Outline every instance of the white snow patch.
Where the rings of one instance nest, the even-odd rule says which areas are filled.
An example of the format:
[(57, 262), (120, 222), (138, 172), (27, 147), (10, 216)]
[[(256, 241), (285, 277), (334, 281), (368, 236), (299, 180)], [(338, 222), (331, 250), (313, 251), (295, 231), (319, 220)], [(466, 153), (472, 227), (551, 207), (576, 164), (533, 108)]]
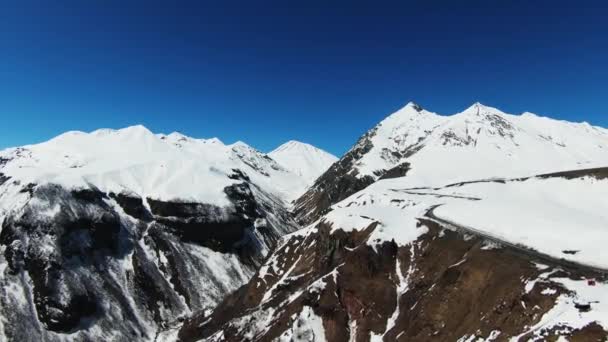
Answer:
[[(608, 268), (608, 253), (604, 242), (608, 240), (608, 195), (608, 180), (599, 181), (588, 178), (567, 180), (562, 178), (540, 179), (533, 178), (526, 181), (502, 183), (480, 183), (463, 186), (460, 190), (466, 190), (469, 195), (483, 199), (479, 201), (453, 200), (435, 210), (435, 216), (466, 227), (470, 227), (504, 241), (511, 243), (524, 245), (557, 258), (562, 258), (588, 265)], [(571, 251), (575, 254), (568, 254), (563, 251)]]
[(291, 328), (287, 330), (279, 337), (278, 341), (283, 342), (326, 342), (325, 332), (322, 318), (315, 314), (312, 308), (308, 306), (304, 306), (293, 322)]

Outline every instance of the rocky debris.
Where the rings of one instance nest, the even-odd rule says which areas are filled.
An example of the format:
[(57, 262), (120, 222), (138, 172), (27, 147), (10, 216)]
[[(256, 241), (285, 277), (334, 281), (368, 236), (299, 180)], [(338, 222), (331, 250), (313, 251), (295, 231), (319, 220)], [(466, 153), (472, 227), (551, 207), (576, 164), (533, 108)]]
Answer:
[(391, 169), (386, 171), (379, 179), (384, 179), (397, 178), (406, 176), (411, 167), (409, 163), (405, 162), (403, 163), (398, 165)]

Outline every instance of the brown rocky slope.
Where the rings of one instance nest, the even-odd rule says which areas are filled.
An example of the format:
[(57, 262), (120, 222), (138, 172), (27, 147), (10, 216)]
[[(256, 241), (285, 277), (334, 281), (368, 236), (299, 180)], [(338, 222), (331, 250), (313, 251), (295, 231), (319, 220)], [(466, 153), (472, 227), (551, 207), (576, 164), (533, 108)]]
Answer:
[[(532, 329), (555, 304), (557, 298), (569, 292), (558, 279), (602, 278), (600, 274), (577, 268), (568, 268), (542, 260), (508, 247), (495, 245), (480, 238), (445, 229), (429, 219), (419, 219), (418, 228), (428, 230), (408, 246), (399, 246), (393, 241), (371, 246), (366, 241), (379, 224), (373, 222), (365, 230), (346, 232), (333, 229), (323, 221), (301, 232), (290, 235), (271, 256), (265, 265), (275, 267), (263, 267), (250, 282), (224, 300), (211, 315), (195, 317), (185, 323), (179, 334), (181, 341), (209, 340), (214, 341), (271, 341), (276, 339), (302, 341), (370, 341), (376, 338), (386, 341), (412, 341), (503, 340), (514, 337), (524, 340), (556, 340), (560, 336), (567, 336), (573, 341), (600, 341), (608, 338), (608, 333), (598, 324), (590, 324), (577, 330), (566, 326), (548, 329)], [(319, 329), (311, 328), (313, 317), (322, 322), (323, 336), (319, 336)], [(589, 309), (581, 305), (580, 310)]]

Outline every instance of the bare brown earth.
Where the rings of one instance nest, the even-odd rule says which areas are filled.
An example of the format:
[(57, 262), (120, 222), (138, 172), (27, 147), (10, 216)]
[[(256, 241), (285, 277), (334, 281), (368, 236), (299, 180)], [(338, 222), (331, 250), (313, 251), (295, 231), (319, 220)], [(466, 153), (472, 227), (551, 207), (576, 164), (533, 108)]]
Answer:
[[(327, 341), (348, 341), (352, 335), (356, 341), (370, 341), (370, 333), (383, 335), (384, 341), (455, 341), (464, 336), (488, 337), (500, 333), (496, 340), (501, 341), (523, 334), (541, 318), (554, 305), (556, 298), (567, 290), (551, 279), (536, 282), (532, 290), (526, 293), (525, 282), (537, 278), (548, 269), (540, 270), (535, 264), (534, 257), (509, 247), (487, 248), (488, 244), (483, 239), (443, 229), (432, 221), (420, 220), (418, 230), (427, 227), (428, 231), (410, 245), (398, 247), (394, 242), (386, 242), (373, 248), (366, 243), (370, 233), (376, 228), (376, 223), (370, 225), (365, 231), (344, 233), (341, 229), (331, 234), (331, 227), (324, 223), (319, 224), (315, 232), (292, 236), (271, 255), (267, 264), (274, 262), (281, 271), (267, 275), (262, 279), (256, 275), (249, 283), (225, 299), (209, 317), (198, 316), (186, 321), (179, 334), (181, 341), (192, 341), (203, 339), (234, 341), (270, 341), (280, 336), (293, 325), (294, 317), (306, 306), (311, 307), (316, 315), (322, 317)], [(541, 332), (544, 340), (556, 340), (560, 334), (568, 336), (573, 341), (604, 341), (608, 335), (600, 326), (593, 324), (579, 330), (564, 328)], [(577, 279), (598, 274), (582, 274), (580, 269), (570, 269), (548, 264), (549, 268), (564, 268), (553, 276), (566, 276)], [(408, 288), (398, 293), (400, 273), (405, 279)], [(394, 325), (387, 330), (387, 322), (393, 315)], [(551, 294), (541, 294), (547, 287), (556, 290)], [(221, 332), (224, 336), (214, 339), (209, 337)], [(324, 287), (310, 286), (315, 283), (325, 283)], [(521, 340), (528, 340), (532, 335), (522, 335)], [(282, 275), (291, 269), (288, 278)], [(265, 293), (269, 299), (264, 301)]]

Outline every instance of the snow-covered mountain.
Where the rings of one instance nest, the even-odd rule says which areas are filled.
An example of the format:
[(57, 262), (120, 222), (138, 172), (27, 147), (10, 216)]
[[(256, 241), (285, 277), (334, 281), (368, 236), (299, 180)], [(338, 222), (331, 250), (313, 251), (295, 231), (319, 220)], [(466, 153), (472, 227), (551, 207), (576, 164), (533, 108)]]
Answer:
[(178, 134), (154, 134), (139, 125), (120, 130), (67, 133), (45, 143), (0, 151), (0, 339), (24, 341), (389, 341), (602, 340), (608, 339), (608, 260), (601, 243), (607, 239), (608, 133), (607, 129), (545, 118), (529, 113), (514, 116), (477, 103), (462, 112), (448, 116), (433, 114), (411, 103), (370, 129), (339, 161), (303, 143), (289, 142), (267, 155), (241, 142), (227, 145), (216, 139), (195, 139)]
[(484, 180), (432, 188), (400, 188), (402, 178), (381, 180), (333, 206), (331, 211), (308, 227), (283, 237), (275, 250), (248, 284), (232, 294), (209, 315), (186, 322), (178, 334), (183, 341), (382, 341), (549, 341), (557, 340), (602, 341), (608, 337), (608, 262), (602, 242), (608, 239), (607, 221), (608, 203), (604, 198), (608, 190), (608, 168), (550, 174), (527, 178)]
[(69, 132), (43, 143), (0, 151), (0, 314), (0, 340), (29, 341), (88, 341), (92, 340), (133, 341), (153, 340), (158, 332), (190, 314), (213, 307), (226, 295), (248, 280), (279, 237), (298, 228), (286, 208), (289, 202), (303, 192), (309, 180), (282, 166), (270, 157), (241, 142), (227, 146), (217, 139), (195, 139), (179, 134), (154, 134), (141, 125), (118, 130), (99, 130), (91, 133)]
[(311, 187), (295, 204), (300, 221), (310, 223), (331, 205), (341, 200), (381, 178), (406, 176), (402, 181), (407, 186), (433, 186), (458, 181), (497, 177), (516, 177), (565, 170), (583, 169), (608, 165), (608, 130), (585, 123), (574, 123), (555, 120), (528, 113), (518, 115), (506, 114), (497, 109), (476, 103), (462, 112), (452, 115), (439, 115), (428, 111), (413, 103), (409, 102), (406, 106), (389, 116), (360, 138), (358, 142)]
[(129, 193), (143, 195), (159, 199), (202, 200), (219, 204), (227, 204), (221, 189), (236, 182), (227, 176), (236, 168), (253, 177), (253, 181), (264, 189), (286, 200), (298, 195), (307, 180), (283, 167), (266, 155), (241, 142), (226, 146), (217, 139), (193, 139), (177, 133), (166, 135), (154, 134), (141, 125), (118, 130), (99, 130), (91, 133), (68, 132), (42, 144), (13, 148), (2, 152), (2, 173), (24, 183), (42, 183), (49, 182), (71, 188), (78, 188), (93, 185), (104, 192)]
[(268, 154), (272, 158), (284, 167), (300, 176), (311, 184), (336, 161), (339, 159), (335, 156), (309, 144), (292, 140), (283, 144)]
[(608, 339), (608, 258), (603, 251), (602, 241), (608, 240), (608, 202), (604, 194), (608, 192), (608, 130), (599, 127), (544, 118), (528, 113), (512, 115), (478, 104), (452, 116), (437, 115), (410, 103), (362, 136), (352, 149), (317, 179), (315, 183), (296, 203), (296, 215), (307, 227), (283, 237), (255, 276), (244, 286), (229, 296), (210, 313), (187, 320), (177, 333), (181, 341), (497, 341), (539, 341), (543, 340), (602, 341)]

